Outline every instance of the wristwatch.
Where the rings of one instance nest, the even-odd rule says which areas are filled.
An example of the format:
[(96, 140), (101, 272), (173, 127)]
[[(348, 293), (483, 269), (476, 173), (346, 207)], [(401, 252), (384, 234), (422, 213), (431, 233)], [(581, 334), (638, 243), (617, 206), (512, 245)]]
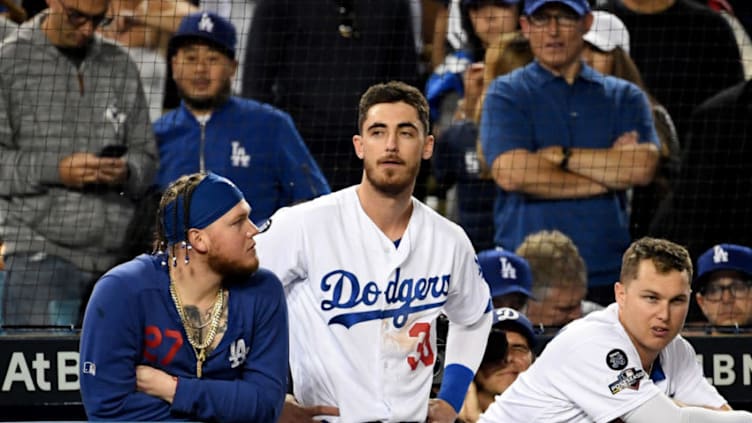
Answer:
[(566, 170), (568, 169), (568, 163), (570, 158), (572, 154), (572, 150), (568, 147), (564, 146), (563, 148), (562, 146), (562, 159), (559, 165), (561, 169)]

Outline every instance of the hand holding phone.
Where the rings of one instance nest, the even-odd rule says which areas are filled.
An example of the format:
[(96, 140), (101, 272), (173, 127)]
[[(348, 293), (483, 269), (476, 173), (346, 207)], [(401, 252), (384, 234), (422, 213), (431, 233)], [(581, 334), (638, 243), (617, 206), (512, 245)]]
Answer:
[(98, 155), (100, 157), (113, 158), (117, 158), (121, 157), (127, 153), (128, 147), (122, 144), (115, 144), (106, 146), (102, 149)]

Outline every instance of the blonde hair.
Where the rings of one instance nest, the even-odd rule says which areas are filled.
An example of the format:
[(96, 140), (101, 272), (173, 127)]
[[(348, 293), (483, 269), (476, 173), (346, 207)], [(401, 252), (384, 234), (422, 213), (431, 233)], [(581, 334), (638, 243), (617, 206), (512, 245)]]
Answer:
[(543, 292), (548, 288), (557, 287), (571, 289), (582, 288), (587, 290), (587, 272), (585, 263), (573, 241), (563, 233), (557, 230), (551, 231), (545, 230), (528, 235), (516, 250), (516, 254), (528, 261), (533, 275), (533, 295), (539, 298), (544, 298)]

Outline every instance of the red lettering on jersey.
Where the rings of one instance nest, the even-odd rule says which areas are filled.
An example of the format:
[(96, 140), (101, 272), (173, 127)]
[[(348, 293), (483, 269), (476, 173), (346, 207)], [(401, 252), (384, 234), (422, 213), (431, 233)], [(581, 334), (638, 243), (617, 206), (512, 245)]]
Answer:
[(161, 332), (158, 327), (152, 325), (145, 327), (145, 345), (144, 349), (143, 354), (146, 360), (152, 362), (157, 362), (157, 355), (149, 351), (149, 348), (153, 350), (158, 348), (161, 344), (162, 340), (162, 336)]
[(175, 355), (180, 348), (183, 344), (183, 340), (181, 332), (177, 330), (169, 329), (165, 329), (165, 337), (174, 339), (174, 343), (168, 352), (165, 356), (159, 363), (163, 365), (168, 365), (173, 359)]
[(426, 366), (432, 366), (434, 362), (434, 354), (430, 342), (430, 323), (420, 322), (412, 326), (408, 332), (411, 337), (418, 338), (416, 353), (408, 354), (407, 361), (413, 371), (417, 368), (419, 363), (422, 363)]
[(144, 357), (147, 361), (154, 362), (158, 361), (157, 351), (162, 344), (164, 338), (174, 339), (174, 341), (166, 355), (158, 362), (164, 366), (168, 365), (174, 358), (177, 352), (183, 344), (182, 332), (172, 329), (166, 329), (164, 332), (164, 336), (161, 330), (157, 326), (150, 325), (145, 328), (145, 346), (143, 352)]

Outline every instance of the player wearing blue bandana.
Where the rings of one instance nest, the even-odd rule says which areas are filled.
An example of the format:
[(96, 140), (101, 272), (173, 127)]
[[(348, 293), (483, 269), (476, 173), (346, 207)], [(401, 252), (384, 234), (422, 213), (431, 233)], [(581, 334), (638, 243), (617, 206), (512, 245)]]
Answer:
[(97, 282), (85, 315), (80, 346), (81, 395), (90, 420), (124, 420), (139, 421), (178, 420), (237, 422), (275, 422), (279, 416), (286, 387), (288, 345), (286, 304), (279, 280), (270, 272), (259, 267), (254, 238), (260, 231), (249, 219), (250, 207), (237, 187), (225, 178), (210, 173), (184, 176), (169, 186), (160, 202), (156, 245), (159, 251), (153, 255), (142, 255), (109, 271)]
[[(272, 218), (275, 222), (269, 232), (258, 238), (258, 251), (263, 263), (279, 276), (286, 290), (290, 314), (291, 346), (290, 363), (296, 404), (286, 403), (284, 413), (299, 413), (295, 421), (310, 421), (312, 414), (320, 413), (319, 405), (335, 407), (327, 410), (340, 418), (326, 417), (327, 422), (402, 421), (454, 422), (484, 351), (491, 322), (490, 291), (483, 279), (470, 241), (463, 230), (412, 197), (421, 160), (431, 158), (434, 138), (428, 134), (428, 104), (418, 90), (400, 82), (373, 85), (360, 99), (359, 135), (353, 137), (355, 152), (364, 163), (362, 183), (293, 207), (281, 209)], [(442, 311), (450, 319), (443, 382), (437, 399), (429, 401), (436, 357), (436, 319)]]

